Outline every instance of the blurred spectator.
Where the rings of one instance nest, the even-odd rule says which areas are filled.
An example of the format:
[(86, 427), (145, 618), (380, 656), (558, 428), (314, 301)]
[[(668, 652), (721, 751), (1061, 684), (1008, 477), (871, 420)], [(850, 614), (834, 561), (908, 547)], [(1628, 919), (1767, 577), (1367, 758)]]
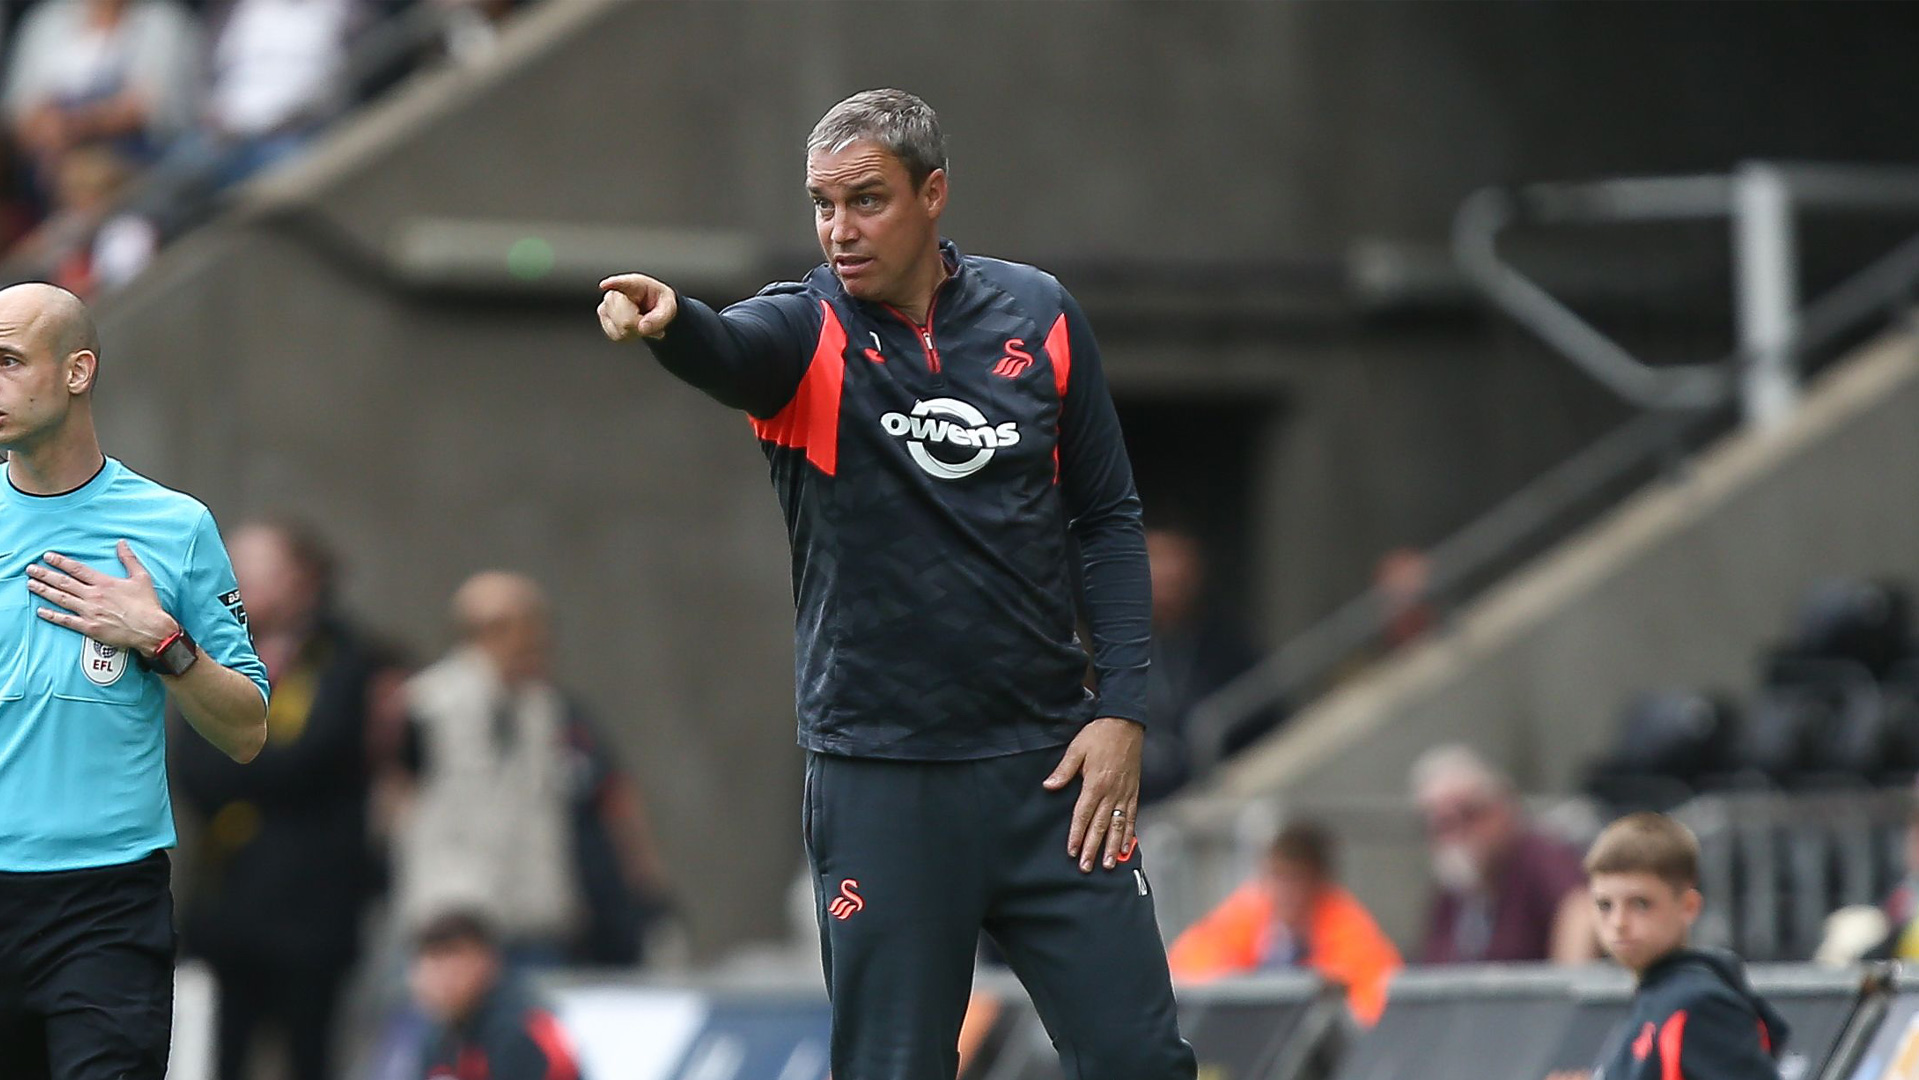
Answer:
[(426, 1080), (579, 1080), (581, 1074), (571, 1042), (555, 1017), (538, 1004), (519, 976), (506, 968), (493, 933), (481, 915), (452, 911), (432, 918), (419, 932), (410, 980), (417, 1002), (434, 1023), (420, 1075)]
[(249, 148), (248, 159), (235, 165), (256, 167), (303, 145), (317, 127), (340, 108), (348, 44), (358, 22), (360, 0), (228, 0), (214, 15), (217, 28), (213, 53), (213, 75), (206, 108), (209, 127), (216, 137)]
[(248, 766), (238, 766), (201, 739), (175, 739), (173, 774), (183, 805), (203, 821), (198, 857), (190, 863), (184, 926), (187, 948), (208, 960), (219, 981), (219, 1069), (222, 1080), (245, 1078), (255, 1035), (268, 1023), (283, 1028), (296, 1080), (330, 1080), (332, 1031), (342, 987), (359, 954), (361, 914), (377, 883), (368, 837), (369, 751), (380, 727), (397, 725), (399, 674), (377, 649), (332, 610), (334, 559), (312, 529), (290, 521), (256, 521), (236, 531), (229, 548), (255, 641), (273, 684), (266, 749)]
[(1194, 705), (1252, 666), (1258, 654), (1226, 624), (1207, 615), (1203, 604), (1207, 573), (1200, 542), (1186, 531), (1154, 527), (1146, 533), (1152, 583), (1153, 637), (1148, 692), (1148, 721), (1142, 759), (1141, 803), (1149, 803), (1169, 796), (1193, 778), (1193, 737), (1221, 739), (1220, 757), (1241, 749), (1277, 725), (1278, 715), (1265, 711), (1224, 733), (1189, 731), (1188, 718)]
[(1384, 1010), (1389, 979), (1403, 966), (1400, 954), (1359, 901), (1336, 881), (1332, 836), (1320, 825), (1300, 821), (1281, 830), (1260, 873), (1178, 937), (1168, 955), (1174, 978), (1191, 983), (1251, 971), (1306, 967), (1347, 988), (1349, 1005), (1355, 1017), (1366, 1026), (1374, 1025)]
[(1427, 963), (1554, 961), (1560, 963), (1584, 963), (1598, 957), (1596, 932), (1589, 909), (1580, 854), (1570, 846), (1529, 829), (1512, 782), (1469, 749), (1457, 745), (1434, 748), (1421, 757), (1412, 770), (1412, 793), (1426, 820), (1437, 890), (1430, 913), (1421, 959)]
[(44, 0), (24, 18), (7, 73), (5, 103), (14, 140), (35, 160), (42, 192), (52, 185), (59, 161), (71, 148), (107, 142), (133, 162), (145, 162), (195, 121), (200, 93), (200, 39), (191, 15), (174, 0)]
[(215, 29), (212, 74), (202, 127), (179, 141), (156, 167), (147, 211), (160, 220), (168, 235), (213, 213), (215, 197), (223, 190), (301, 152), (345, 103), (348, 47), (363, 15), (361, 0), (224, 0), (211, 11)]
[(446, 56), (457, 63), (472, 63), (489, 55), (497, 43), (502, 25), (517, 5), (517, 0), (428, 0), (443, 11), (443, 36), (440, 46)]
[(413, 926), (436, 911), (460, 908), (486, 913), (515, 959), (540, 964), (574, 961), (627, 964), (640, 960), (641, 926), (651, 904), (664, 894), (665, 872), (641, 802), (581, 713), (550, 682), (551, 621), (547, 600), (537, 585), (520, 575), (489, 571), (472, 577), (454, 596), (454, 617), (463, 641), (450, 655), (415, 678), (408, 689), (412, 724), (408, 757), (419, 783), (399, 836), (397, 868), (401, 917)]
[(1382, 557), (1375, 570), (1374, 586), (1382, 600), (1385, 625), (1382, 644), (1389, 653), (1426, 636), (1437, 620), (1429, 597), (1431, 562), (1426, 554), (1414, 548), (1396, 548)]
[(31, 191), (31, 161), (8, 138), (0, 138), (0, 252), (8, 251), (35, 226), (38, 219), (38, 206), (34, 204)]
[(1875, 959), (1919, 960), (1919, 806), (1909, 813), (1904, 845), (1905, 874), (1902, 880), (1882, 905), (1890, 936), (1881, 946), (1868, 955)]
[(133, 164), (109, 144), (95, 144), (73, 148), (59, 159), (53, 176), (52, 207), (49, 216), (8, 253), (9, 260), (22, 274), (47, 280), (85, 298), (120, 287), (136, 276), (150, 261), (158, 245), (158, 232), (146, 218), (120, 210), (121, 200), (134, 176)]

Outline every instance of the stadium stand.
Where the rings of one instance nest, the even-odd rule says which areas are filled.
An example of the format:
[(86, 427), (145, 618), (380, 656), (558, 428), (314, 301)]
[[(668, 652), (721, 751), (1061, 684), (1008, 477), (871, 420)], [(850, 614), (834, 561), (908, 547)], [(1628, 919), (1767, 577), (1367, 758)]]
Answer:
[[(163, 245), (181, 237), (229, 205), (238, 184), (302, 155), (323, 133), (419, 70), (446, 62), (471, 63), (489, 53), (506, 19), (530, 0), (329, 0), (307, 4), (268, 0), (147, 0), (125, 5), (83, 0), (35, 0), (5, 5), (0, 28), (9, 30), (5, 75), (10, 138), (0, 162), (17, 174), (0, 191), (0, 278), (52, 280), (87, 298), (113, 292), (134, 280)], [(139, 101), (139, 128), (88, 135), (87, 115), (103, 93)], [(84, 77), (61, 73), (61, 57), (91, 56), (85, 24), (96, 15), (105, 21), (103, 59), (84, 92), (68, 86)]]
[[(1848, 636), (1860, 613), (1904, 603), (1892, 590), (1837, 593), (1829, 615), (1769, 664), (1748, 707), (1689, 688), (1638, 697), (1623, 715), (1625, 732), (1607, 754), (1612, 709), (1645, 686), (1735, 685), (1750, 676), (1755, 634), (1781, 623), (1784, 599), (1814, 568), (1790, 519), (1816, 520), (1844, 557), (1821, 571), (1863, 575), (1915, 569), (1884, 553), (1915, 550), (1912, 525), (1862, 476), (1911, 473), (1911, 341), (1898, 329), (1789, 423), (1784, 443), (1737, 437), (1679, 480), (1483, 595), (1492, 602), (1435, 611), (1382, 672), (1342, 674), (1291, 734), (1147, 827), (1169, 932), (1240, 879), (1283, 811), (1303, 805), (1342, 825), (1362, 890), (1384, 911), (1417, 912), (1423, 833), (1398, 793), (1406, 764), (1428, 744), (1461, 738), (1495, 746), (1531, 790), (1572, 790), (1585, 772), (1597, 807), (1555, 799), (1534, 808), (1567, 813), (1569, 838), (1615, 807), (1676, 807), (1704, 842), (1711, 918), (1702, 935), (1767, 959), (1809, 956), (1832, 907), (1875, 902), (1901, 877), (1905, 799), (1872, 791), (1919, 769), (1919, 663)], [(523, 551), (601, 562), (490, 489), (482, 497), (439, 478), (417, 505), (362, 507), (310, 466), (348, 434), (390, 430), (389, 421), (292, 421), (260, 399), (319, 400), (263, 372), (256, 389), (177, 411), (161, 390), (271, 352), (285, 371), (327, 369), (366, 400), (404, 400), (426, 380), (447, 394), (424, 434), (431, 470), (477, 459), (498, 435), (463, 444), (452, 430), (472, 415), (524, 404), (524, 387), (489, 372), (484, 351), (560, 354), (492, 311), (447, 295), (407, 308), (435, 279), (411, 259), (464, 229), (490, 284), (525, 274), (526, 289), (562, 295), (581, 265), (556, 229), (560, 274), (497, 259), (491, 241), (537, 239), (484, 195), (398, 210), (396, 175), (412, 171), (444, 191), (465, 190), (420, 163), (489, 140), (487, 115), (458, 135), (383, 126), (397, 152), (378, 169), (285, 202), (192, 246), (191, 227), (214, 205), (187, 199), (155, 215), (183, 255), (116, 317), (165, 363), (126, 374), (144, 409), (192, 416), (181, 432), (144, 425), (155, 464), (238, 501), (269, 493), (321, 498), (362, 539), (408, 517), (458, 519), (461, 531), (510, 533)], [(1488, 1044), (1528, 1072), (1583, 1064), (1622, 1000), (1617, 982), (1540, 972), (1458, 971), (1409, 974), (1379, 1033), (1357, 1038), (1340, 1017), (1336, 994), (1307, 978), (1269, 977), (1184, 993), (1187, 1026), (1211, 1078), (1362, 1077), (1484, 1075)], [(807, 1079), (823, 1075), (823, 1004), (816, 995), (598, 983), (561, 992), (598, 1076)], [(1906, 1024), (1919, 1012), (1919, 988), (1884, 979), (1856, 995), (1855, 977), (1795, 968), (1765, 975), (1817, 1046), (1833, 1031), (1831, 1055), (1806, 1054), (1796, 1075), (1875, 1080), (1913, 1046)], [(628, 501), (712, 552), (629, 576), (699, 581), (706, 594), (752, 558), (685, 525), (701, 512), (741, 533), (730, 489), (705, 471), (689, 479), (541, 492), (579, 514), (569, 533), (669, 545), (630, 519), (587, 519), (580, 506)], [(694, 461), (724, 460), (673, 417), (636, 406), (613, 427), (565, 416), (530, 421), (529, 433), (582, 458), (652, 426)], [(469, 20), (359, 49), (350, 61), (365, 101), (428, 55), (460, 54), (488, 35)], [(708, 253), (731, 287), (772, 259), (719, 229), (675, 236), (638, 228), (605, 244)], [(1031, 1008), (1012, 1008), (981, 1075), (997, 1080), (1058, 1075)], [(700, 874), (715, 939), (754, 931), (759, 878), (729, 870)], [(748, 641), (723, 678), (783, 649), (676, 607), (685, 641)], [(707, 826), (689, 857), (786, 871), (777, 843), (751, 849)], [(782, 693), (682, 694), (674, 709), (764, 719), (781, 699)], [(442, 584), (408, 566), (377, 571), (366, 593), (404, 612)], [(440, 87), (439, 101), (468, 94), (506, 127), (535, 128), (507, 97), (556, 106), (521, 89), (490, 98), (478, 83)], [(113, 210), (170, 201), (164, 187), (95, 172)], [(221, 289), (221, 277), (266, 283), (326, 317), (302, 324), (248, 286)], [(397, 344), (422, 341), (417, 375), (397, 385), (380, 381)], [(1720, 566), (1759, 594), (1693, 602)], [(684, 765), (685, 788), (717, 788), (689, 742), (665, 746)], [(688, 203), (670, 182), (646, 175), (631, 186), (644, 199)], [(481, 164), (525, 188), (537, 167), (480, 155)], [(785, 587), (776, 571), (734, 600), (745, 609)], [(586, 47), (524, 65), (542, 79), (580, 59)], [(610, 686), (668, 681), (638, 658)], [(791, 799), (776, 789), (737, 816), (758, 822)], [(1691, 444), (1658, 433), (1637, 443), (1644, 459)], [(205, 1030), (204, 1005), (182, 990), (183, 1030)], [(593, 591), (687, 600), (621, 579)], [(235, 335), (224, 308), (257, 310), (259, 329)], [(260, 252), (313, 254), (282, 276)], [(742, 766), (757, 777), (789, 764), (771, 752)], [(489, 485), (532, 487), (509, 463)], [(191, 1080), (197, 1059), (188, 1040), (175, 1072)], [(711, 491), (713, 504), (679, 497), (679, 483)], [(651, 58), (635, 51), (617, 62), (645, 71)], [(355, 134), (364, 147), (383, 138), (373, 125)], [(41, 260), (14, 270), (39, 274), (62, 260)], [(272, 447), (250, 431), (277, 428)], [(704, 158), (673, 146), (660, 157)]]

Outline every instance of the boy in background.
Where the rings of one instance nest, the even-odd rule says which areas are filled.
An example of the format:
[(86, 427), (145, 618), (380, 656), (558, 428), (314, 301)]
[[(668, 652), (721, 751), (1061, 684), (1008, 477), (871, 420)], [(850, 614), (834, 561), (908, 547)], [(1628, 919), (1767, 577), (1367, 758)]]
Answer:
[[(1595, 842), (1584, 861), (1603, 947), (1639, 980), (1628, 1020), (1612, 1038), (1591, 1080), (1778, 1080), (1776, 1057), (1786, 1043), (1787, 1027), (1775, 1011), (1749, 987), (1742, 962), (1728, 953), (1692, 949), (1687, 940), (1704, 903), (1698, 888), (1698, 844), (1691, 832), (1670, 816), (1641, 812), (1612, 823)], [(1569, 1080), (1579, 1074), (1561, 1074), (1552, 1080)]]

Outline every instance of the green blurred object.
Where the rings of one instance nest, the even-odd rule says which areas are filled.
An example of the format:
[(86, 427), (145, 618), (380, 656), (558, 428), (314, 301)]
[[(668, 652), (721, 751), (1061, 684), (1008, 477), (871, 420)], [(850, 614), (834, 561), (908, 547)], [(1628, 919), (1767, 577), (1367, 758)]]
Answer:
[(516, 278), (529, 281), (543, 278), (553, 271), (556, 261), (553, 247), (546, 239), (535, 236), (529, 236), (520, 239), (512, 244), (507, 253), (507, 266), (509, 273)]

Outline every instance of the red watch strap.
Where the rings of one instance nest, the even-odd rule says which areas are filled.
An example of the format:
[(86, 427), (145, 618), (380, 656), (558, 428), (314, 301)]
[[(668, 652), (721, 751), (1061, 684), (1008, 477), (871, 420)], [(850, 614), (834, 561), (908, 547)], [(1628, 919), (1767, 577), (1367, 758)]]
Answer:
[(178, 628), (172, 634), (164, 639), (150, 654), (150, 659), (157, 659), (185, 636), (185, 628)]

